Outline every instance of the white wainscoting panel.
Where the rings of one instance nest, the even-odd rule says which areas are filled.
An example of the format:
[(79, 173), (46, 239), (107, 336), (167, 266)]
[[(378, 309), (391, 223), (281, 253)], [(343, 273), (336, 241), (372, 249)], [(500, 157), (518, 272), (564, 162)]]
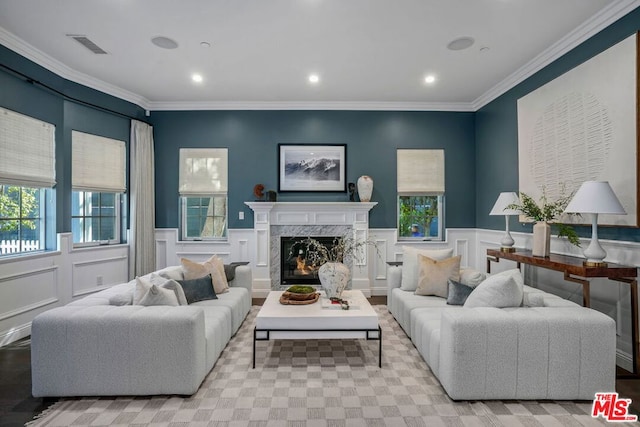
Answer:
[[(70, 303), (75, 297), (128, 281), (128, 245), (109, 245), (77, 249), (73, 248), (71, 233), (62, 233), (57, 236), (58, 250), (10, 257), (0, 259), (0, 347), (30, 335), (31, 331), (31, 322), (35, 316), (47, 310)], [(102, 277), (102, 286), (96, 286), (98, 276)]]

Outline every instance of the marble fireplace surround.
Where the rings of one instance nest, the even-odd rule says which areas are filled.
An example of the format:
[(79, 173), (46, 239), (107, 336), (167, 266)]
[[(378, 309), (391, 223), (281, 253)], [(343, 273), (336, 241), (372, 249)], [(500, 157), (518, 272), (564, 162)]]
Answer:
[[(256, 263), (254, 267), (254, 288), (258, 294), (266, 294), (270, 290), (281, 290), (280, 281), (280, 237), (303, 236), (340, 236), (353, 229), (356, 239), (367, 240), (369, 229), (369, 212), (377, 203), (371, 202), (244, 202), (254, 211), (255, 253)], [(351, 266), (351, 288), (361, 290), (367, 296), (371, 296), (371, 283), (367, 256), (362, 256), (360, 261)], [(367, 250), (366, 244), (362, 250)]]

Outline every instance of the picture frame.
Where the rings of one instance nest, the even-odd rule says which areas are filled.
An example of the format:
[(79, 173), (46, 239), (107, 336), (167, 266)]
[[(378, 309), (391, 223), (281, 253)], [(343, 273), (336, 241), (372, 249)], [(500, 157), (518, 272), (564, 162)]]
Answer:
[(347, 188), (346, 175), (346, 144), (326, 144), (322, 145), (306, 144), (278, 144), (278, 192), (346, 192)]

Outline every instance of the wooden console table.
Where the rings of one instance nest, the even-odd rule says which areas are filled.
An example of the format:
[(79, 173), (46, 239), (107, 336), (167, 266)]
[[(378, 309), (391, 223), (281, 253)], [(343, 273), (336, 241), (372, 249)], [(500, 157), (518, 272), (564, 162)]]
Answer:
[(530, 251), (503, 252), (499, 250), (487, 249), (487, 272), (490, 273), (491, 262), (498, 262), (502, 259), (516, 261), (518, 270), (524, 264), (561, 272), (564, 274), (564, 279), (582, 285), (583, 293), (583, 306), (590, 307), (590, 278), (606, 278), (615, 281), (629, 284), (631, 297), (632, 331), (632, 352), (633, 374), (640, 375), (640, 362), (638, 355), (640, 349), (638, 329), (638, 301), (637, 278), (638, 272), (636, 267), (609, 263), (605, 266), (595, 267), (584, 266), (584, 258), (553, 254), (548, 257), (533, 257)]

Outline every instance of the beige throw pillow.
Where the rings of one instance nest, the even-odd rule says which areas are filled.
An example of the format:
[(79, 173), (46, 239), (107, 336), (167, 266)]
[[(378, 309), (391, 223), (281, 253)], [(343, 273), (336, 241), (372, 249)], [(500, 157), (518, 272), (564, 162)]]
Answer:
[(460, 279), (460, 264), (461, 256), (457, 256), (440, 261), (432, 259), (423, 255), (419, 255), (419, 272), (418, 285), (415, 292), (416, 295), (433, 295), (447, 298), (448, 292), (448, 279), (458, 282)]
[(199, 263), (185, 258), (180, 258), (185, 280), (191, 280), (211, 275), (214, 290), (217, 295), (227, 292), (229, 288), (224, 271), (224, 264), (222, 260), (214, 254), (213, 256), (203, 263)]
[(453, 249), (419, 249), (407, 246), (403, 246), (403, 263), (402, 270), (401, 289), (407, 291), (415, 291), (417, 287), (419, 274), (418, 255), (423, 255), (435, 260), (443, 260), (453, 256)]

